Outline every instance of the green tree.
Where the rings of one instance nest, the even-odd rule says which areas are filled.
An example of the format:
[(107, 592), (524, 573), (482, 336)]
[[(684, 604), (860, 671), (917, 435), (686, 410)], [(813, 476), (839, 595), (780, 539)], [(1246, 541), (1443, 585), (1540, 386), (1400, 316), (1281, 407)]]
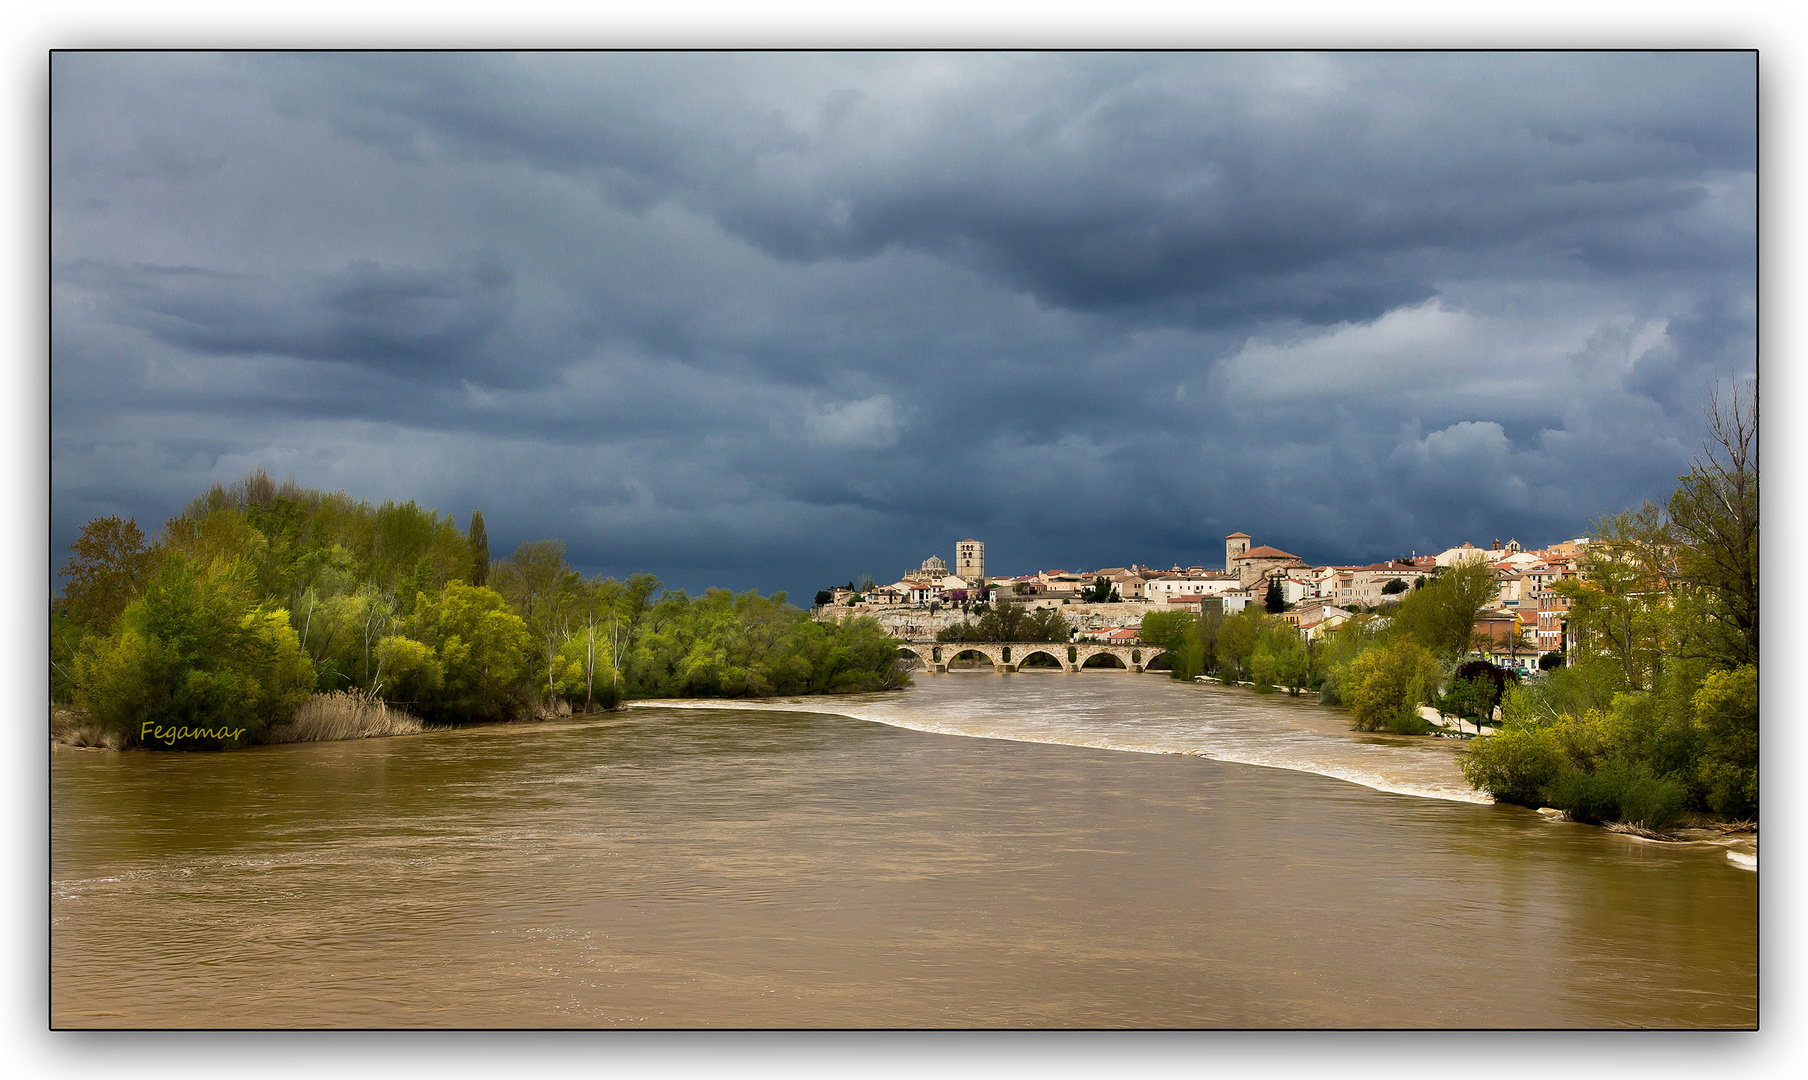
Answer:
[(1115, 586), (1105, 577), (1101, 575), (1096, 577), (1092, 585), (1080, 591), (1079, 598), (1083, 603), (1097, 603), (1116, 602), (1121, 599)]
[(1568, 618), (1575, 642), (1571, 664), (1598, 658), (1612, 664), (1620, 690), (1652, 690), (1661, 678), (1668, 653), (1675, 653), (1679, 638), (1674, 632), (1677, 613), (1669, 583), (1675, 574), (1673, 542), (1661, 507), (1648, 501), (1637, 510), (1608, 515), (1597, 522), (1582, 562), (1581, 580), (1556, 581), (1551, 588), (1569, 600)]
[(1186, 611), (1150, 611), (1143, 614), (1140, 621), (1138, 637), (1141, 642), (1178, 655), (1183, 651), (1187, 635), (1194, 620), (1193, 614)]
[(1491, 681), (1477, 678), (1454, 678), (1443, 694), (1439, 696), (1436, 706), (1441, 714), (1459, 718), (1471, 718), (1476, 724), (1477, 732), (1480, 733), (1480, 721), (1484, 714), (1492, 711), (1495, 694), (1495, 688)]
[(1711, 434), (1667, 506), (1676, 552), (1676, 570), (1681, 581), (1705, 594), (1704, 650), (1717, 666), (1732, 668), (1758, 662), (1759, 481), (1758, 400), (1755, 381), (1748, 391), (1735, 382), (1728, 393), (1717, 388), (1706, 409)]
[(1735, 669), (1711, 673), (1704, 681), (1693, 700), (1696, 723), (1704, 734), (1704, 749), (1697, 767), (1709, 806), (1716, 811), (1734, 817), (1755, 819), (1758, 815), (1759, 688), (1756, 665), (1743, 665)]
[(404, 636), (390, 635), (378, 641), (378, 676), (370, 691), (391, 702), (417, 708), (436, 699), (444, 685), (444, 667), (435, 651), (424, 643)]
[(1274, 681), (1288, 690), (1289, 696), (1297, 696), (1308, 686), (1311, 676), (1311, 660), (1308, 647), (1293, 627), (1277, 621), (1270, 629), (1264, 647), (1274, 659)]
[(530, 651), (535, 647), (534, 638), (523, 621), (496, 591), (453, 580), (438, 594), (417, 605), (415, 622), (421, 642), (431, 649), (441, 671), (441, 685), (436, 695), (418, 703), (425, 718), (452, 722), (509, 719), (521, 710), (514, 695), (528, 674)]
[(1286, 610), (1287, 605), (1278, 579), (1271, 577), (1268, 582), (1264, 600), (1264, 608), (1270, 614), (1279, 614)]
[(581, 579), (564, 561), (564, 541), (550, 539), (523, 543), (499, 570), (496, 579), (498, 588), (522, 617), (534, 635), (538, 649), (537, 664), (545, 670), (545, 689), (549, 697), (556, 694), (553, 660), (568, 629), (570, 616)]
[(483, 586), (487, 584), (490, 568), (491, 560), (484, 520), (480, 510), (473, 510), (467, 537), (470, 568), (469, 583), (475, 586)]
[(1023, 604), (1001, 603), (983, 612), (978, 619), (951, 625), (938, 632), (937, 640), (945, 642), (975, 641), (980, 642), (1066, 642), (1072, 637), (1069, 625), (1056, 609), (1050, 608), (1026, 609)]
[(1351, 662), (1342, 693), (1351, 710), (1354, 729), (1364, 731), (1424, 727), (1416, 709), (1435, 689), (1439, 675), (1437, 663), (1430, 651), (1409, 637), (1398, 636), (1380, 648), (1371, 649), (1359, 655)]
[(1249, 662), (1266, 627), (1267, 618), (1262, 610), (1252, 605), (1232, 616), (1225, 617), (1218, 626), (1214, 651), (1221, 673), (1227, 672), (1233, 678), (1247, 671)]
[(1450, 662), (1460, 661), (1471, 649), (1475, 620), (1482, 607), (1498, 595), (1498, 586), (1488, 565), (1480, 560), (1462, 560), (1440, 573), (1428, 587), (1407, 593), (1393, 610), (1394, 625), (1411, 636), (1435, 655)]
[(85, 630), (106, 633), (131, 602), (140, 596), (157, 563), (156, 555), (132, 517), (109, 516), (88, 521), (71, 547), (72, 555), (59, 574), (69, 579), (63, 590), (68, 618)]
[[(143, 596), (129, 604), (112, 634), (87, 638), (75, 661), (75, 699), (95, 721), (119, 734), (123, 744), (190, 749), (235, 745), (255, 739), (269, 723), (287, 721), (312, 692), (315, 676), (284, 611), (246, 601), (240, 577), (208, 574), (179, 551), (162, 559)], [(182, 729), (204, 729), (212, 734), (197, 738), (173, 734)]]

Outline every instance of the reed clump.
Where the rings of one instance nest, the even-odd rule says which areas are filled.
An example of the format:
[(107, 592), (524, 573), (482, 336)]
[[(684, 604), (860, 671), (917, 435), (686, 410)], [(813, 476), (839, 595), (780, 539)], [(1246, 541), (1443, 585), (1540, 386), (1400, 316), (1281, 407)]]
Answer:
[(120, 739), (117, 734), (96, 723), (81, 710), (53, 709), (51, 713), (50, 733), (52, 741), (70, 746), (100, 748), (117, 751), (120, 747)]
[(413, 734), (423, 730), (422, 721), (404, 710), (354, 692), (337, 691), (330, 693), (317, 693), (302, 705), (290, 722), (267, 729), (260, 741), (270, 743), (329, 741)]

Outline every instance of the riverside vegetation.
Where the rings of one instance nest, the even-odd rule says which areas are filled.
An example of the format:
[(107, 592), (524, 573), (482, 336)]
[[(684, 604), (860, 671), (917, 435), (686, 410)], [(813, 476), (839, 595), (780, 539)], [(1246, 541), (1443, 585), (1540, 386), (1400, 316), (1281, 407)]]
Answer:
[(1595, 524), (1578, 577), (1551, 586), (1568, 600), (1573, 654), (1547, 656), (1551, 669), (1528, 681), (1484, 661), (1468, 660), (1476, 615), (1497, 589), (1486, 563), (1457, 563), (1378, 610), (1355, 617), (1310, 645), (1288, 625), (1253, 605), (1236, 614), (1151, 613), (1143, 617), (1141, 638), (1174, 654), (1173, 677), (1214, 676), (1227, 683), (1252, 682), (1257, 692), (1317, 690), (1325, 703), (1348, 705), (1355, 730), (1421, 735), (1431, 729), (1419, 707), (1482, 724), (1501, 714), (1496, 732), (1471, 742), (1461, 764), (1469, 783), (1500, 801), (1559, 809), (1575, 820), (1660, 832), (1694, 811), (1755, 825), (1758, 815), (1758, 412), (1756, 394), (1734, 390), (1709, 402), (1710, 438), (1668, 502), (1610, 515)]
[(909, 684), (892, 642), (871, 618), (819, 624), (778, 595), (712, 589), (694, 598), (647, 575), (586, 578), (566, 565), (560, 540), (526, 542), (506, 559), (492, 560), (481, 512), (462, 531), (453, 519), (411, 502), (374, 505), (345, 495), (274, 483), (259, 469), (230, 486), (215, 485), (148, 541), (133, 519), (100, 518), (86, 524), (63, 571), (64, 595), (51, 603), (52, 736), (75, 744), (148, 749), (216, 749), (255, 743), (403, 733), (430, 725), (510, 720), (611, 708), (626, 698), (744, 696), (878, 690)]
[(1504, 801), (1558, 807), (1577, 820), (1667, 828), (1685, 811), (1708, 809), (1724, 817), (1755, 822), (1758, 816), (1758, 543), (1759, 509), (1758, 406), (1755, 390), (1716, 396), (1707, 409), (1711, 436), (1667, 503), (1611, 515), (1597, 524), (1580, 580), (1555, 586), (1569, 599), (1575, 655), (1535, 683), (1506, 692), (1500, 734), (1471, 746), (1463, 767), (1471, 783)]

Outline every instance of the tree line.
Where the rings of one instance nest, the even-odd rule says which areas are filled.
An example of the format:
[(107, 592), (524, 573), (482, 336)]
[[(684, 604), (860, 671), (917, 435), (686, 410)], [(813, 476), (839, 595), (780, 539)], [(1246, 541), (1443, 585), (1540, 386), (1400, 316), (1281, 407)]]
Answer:
[(1472, 783), (1503, 801), (1561, 808), (1580, 821), (1627, 821), (1660, 830), (1691, 809), (1755, 821), (1758, 814), (1758, 566), (1759, 512), (1758, 405), (1756, 388), (1736, 385), (1729, 391), (1718, 390), (1705, 409), (1710, 434), (1669, 500), (1610, 515), (1596, 524), (1579, 579), (1553, 586), (1568, 599), (1573, 646), (1563, 666), (1504, 697), (1502, 732), (1471, 747), (1463, 768)]
[(126, 746), (152, 745), (142, 733), (157, 727), (239, 732), (239, 738), (202, 738), (179, 748), (206, 748), (256, 741), (261, 732), (288, 719), (313, 694), (348, 690), (401, 707), (434, 724), (517, 719), (560, 705), (578, 711), (613, 708), (622, 699), (679, 696), (759, 696), (883, 689), (907, 684), (892, 641), (871, 618), (818, 624), (784, 598), (714, 589), (694, 598), (647, 575), (586, 577), (568, 565), (558, 539), (523, 543), (508, 558), (492, 559), (481, 511), (466, 526), (413, 502), (381, 504), (273, 481), (256, 470), (228, 487), (216, 484), (148, 539), (132, 518), (102, 517), (85, 525), (62, 571), (63, 594), (52, 599), (50, 687), (53, 702), (77, 706)]

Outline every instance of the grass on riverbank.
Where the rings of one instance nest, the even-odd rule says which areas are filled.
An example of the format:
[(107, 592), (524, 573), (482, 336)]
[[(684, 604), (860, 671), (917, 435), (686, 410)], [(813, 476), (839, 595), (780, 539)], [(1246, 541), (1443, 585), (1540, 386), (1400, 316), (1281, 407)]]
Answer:
[(282, 743), (342, 740), (420, 733), (423, 728), (422, 722), (404, 710), (390, 706), (380, 700), (371, 701), (360, 695), (345, 691), (316, 694), (301, 707), (291, 722), (270, 728), (259, 741), (266, 743)]
[[(342, 691), (311, 696), (288, 723), (272, 726), (255, 739), (257, 743), (268, 744), (343, 740), (413, 734), (426, 730), (421, 720), (404, 710), (378, 700), (373, 702), (355, 693)], [(119, 734), (98, 724), (80, 709), (52, 708), (49, 734), (53, 743), (82, 748), (123, 749), (126, 741)]]
[(95, 723), (84, 713), (78, 710), (53, 708), (51, 713), (50, 734), (53, 742), (80, 748), (120, 749), (120, 740), (116, 734)]

